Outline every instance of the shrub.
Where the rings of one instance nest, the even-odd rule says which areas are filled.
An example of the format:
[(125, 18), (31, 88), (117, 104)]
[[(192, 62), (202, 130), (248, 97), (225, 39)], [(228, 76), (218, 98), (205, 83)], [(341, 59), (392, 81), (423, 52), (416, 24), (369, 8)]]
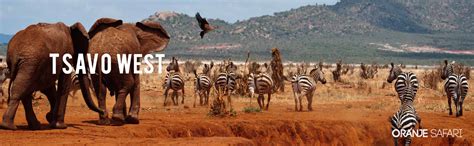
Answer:
[(244, 107), (243, 112), (248, 113), (254, 113), (261, 112), (261, 109), (259, 107), (249, 106), (248, 107)]
[(441, 82), (441, 78), (440, 77), (442, 69), (441, 67), (437, 67), (436, 69), (432, 70), (427, 70), (423, 72), (422, 79), (424, 87), (427, 88), (435, 90), (439, 89), (438, 88), (438, 83)]
[(224, 101), (219, 99), (215, 99), (211, 105), (211, 108), (208, 114), (209, 116), (220, 117), (224, 117), (229, 116), (233, 117), (237, 116), (237, 112), (235, 110), (231, 109), (228, 111), (226, 110), (225, 103)]
[(225, 105), (224, 101), (216, 98), (217, 99), (214, 99), (212, 104), (211, 105), (210, 110), (208, 114), (209, 116), (222, 117), (227, 115), (228, 113), (225, 109)]
[(376, 64), (375, 63), (370, 66), (366, 65), (363, 63), (362, 62), (360, 66), (361, 68), (360, 77), (364, 79), (373, 79), (378, 72), (378, 65)]

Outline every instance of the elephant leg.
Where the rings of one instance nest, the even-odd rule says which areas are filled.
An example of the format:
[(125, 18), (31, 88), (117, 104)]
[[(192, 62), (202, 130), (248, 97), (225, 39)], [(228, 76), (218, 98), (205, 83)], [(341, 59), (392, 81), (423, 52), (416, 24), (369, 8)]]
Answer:
[(42, 127), (40, 127), (40, 123), (37, 119), (33, 109), (32, 102), (33, 96), (30, 94), (21, 98), (21, 101), (23, 105), (25, 112), (26, 120), (27, 118), (28, 128), (31, 130), (38, 130)]
[(125, 89), (127, 88), (119, 90), (117, 95), (116, 96), (116, 102), (113, 108), (113, 112), (112, 119), (115, 121), (120, 122), (120, 124), (123, 124), (123, 122), (125, 119), (123, 108), (123, 107), (127, 105), (125, 105), (126, 96), (128, 95), (129, 91), (129, 89)]
[[(122, 110), (123, 116), (126, 117), (128, 116), (127, 108), (126, 108), (127, 106), (126, 102), (124, 102)], [(131, 101), (133, 99), (130, 99), (130, 103)], [(131, 92), (131, 91), (130, 90), (130, 92)]]
[(117, 95), (115, 95), (116, 99), (116, 101), (113, 110), (112, 119), (120, 123), (116, 123), (122, 125), (124, 121), (127, 113), (126, 112), (126, 107), (127, 105), (125, 101), (127, 99), (127, 95), (131, 93), (135, 88), (136, 84), (139, 84), (139, 82), (135, 82), (134, 76), (129, 74), (125, 74), (120, 77), (120, 79), (117, 90), (118, 89), (119, 89)]
[[(127, 113), (126, 105), (127, 107), (126, 102), (124, 102), (123, 105), (122, 111), (123, 117), (127, 117), (128, 114)], [(115, 101), (117, 104), (118, 100), (117, 96), (116, 95)], [(118, 93), (117, 94), (118, 96)], [(128, 94), (127, 95), (128, 97)]]
[[(122, 109), (122, 113), (123, 115), (121, 116), (126, 117), (127, 117), (127, 113), (126, 104), (125, 99), (126, 101), (126, 97), (125, 96), (124, 102), (121, 104), (123, 104)], [(119, 100), (118, 96), (116, 96), (115, 100), (116, 104)]]
[(54, 123), (50, 124), (50, 127), (57, 129), (63, 129), (67, 128), (67, 126), (64, 122), (64, 120), (66, 112), (67, 100), (68, 98), (69, 88), (72, 82), (70, 74), (60, 74), (59, 77), (58, 83), (58, 87), (56, 103), (54, 115), (55, 114), (57, 119), (53, 118), (53, 122)]
[(31, 80), (34, 78), (30, 75), (33, 75), (33, 71), (28, 68), (24, 68), (26, 69), (19, 70), (15, 78), (14, 74), (13, 76), (10, 84), (9, 91), (9, 97), (7, 101), (8, 105), (7, 109), (4, 113), (2, 119), (2, 123), (1, 127), (6, 128), (4, 129), (16, 130), (17, 128), (14, 124), (14, 120), (20, 101), (21, 98), (27, 96), (29, 93), (30, 97), (32, 92), (31, 88), (32, 84)]
[(127, 116), (126, 121), (127, 123), (134, 124), (139, 124), (139, 119), (138, 117), (140, 109), (140, 90), (139, 75), (136, 75), (135, 78), (135, 83), (136, 83), (134, 88), (132, 89), (131, 94), (131, 103), (130, 107), (129, 116)]
[(19, 105), (20, 100), (18, 99), (21, 97), (17, 97), (11, 96), (9, 100), (7, 109), (4, 114), (2, 118), (2, 123), (1, 127), (6, 128), (4, 129), (16, 130), (17, 128), (14, 124), (14, 118), (16, 114), (17, 109)]
[(46, 118), (49, 124), (51, 124), (53, 121), (53, 114), (54, 106), (56, 102), (55, 93), (56, 95), (56, 88), (55, 86), (51, 86), (51, 87), (46, 88), (40, 91), (42, 93), (46, 95), (48, 99), (50, 107), (50, 111), (46, 114)]
[[(115, 121), (120, 122), (120, 124), (123, 124), (123, 122), (125, 119), (124, 106), (126, 107), (126, 101), (125, 101), (127, 96), (134, 87), (135, 85), (133, 78), (131, 75), (124, 75), (121, 81), (121, 84), (118, 89), (118, 93), (116, 96), (116, 102), (113, 108), (113, 112), (112, 119)], [(137, 84), (139, 84), (140, 83), (135, 83)]]
[[(98, 76), (94, 75), (90, 77), (91, 78), (96, 97), (97, 97), (98, 101), (99, 108), (104, 111), (104, 114), (99, 114), (99, 119), (98, 124), (101, 125), (106, 125), (110, 124), (110, 120), (108, 116), (108, 112), (106, 106), (106, 96), (107, 92), (105, 84), (102, 82), (101, 81)], [(109, 92), (113, 92), (115, 91), (111, 91)], [(116, 93), (115, 95), (117, 95)]]

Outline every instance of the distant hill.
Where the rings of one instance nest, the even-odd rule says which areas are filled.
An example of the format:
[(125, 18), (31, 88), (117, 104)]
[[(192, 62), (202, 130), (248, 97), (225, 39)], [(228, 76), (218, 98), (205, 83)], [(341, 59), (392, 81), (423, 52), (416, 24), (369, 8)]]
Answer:
[(340, 14), (364, 21), (381, 28), (399, 31), (414, 33), (447, 32), (474, 32), (474, 1), (470, 0), (431, 0), (427, 1), (411, 0), (386, 0), (382, 1), (378, 0), (342, 0), (342, 2), (338, 3), (334, 6), (331, 6), (331, 9)]
[(9, 41), (13, 36), (14, 35), (1, 34), (0, 32), (0, 43), (8, 43)]
[[(177, 56), (181, 58), (206, 59), (218, 59), (231, 58), (235, 60), (244, 60), (247, 51), (251, 52), (252, 60), (267, 60), (271, 58), (270, 49), (275, 47), (280, 48), (284, 60), (299, 61), (319, 61), (334, 62), (340, 59), (350, 63), (369, 62), (387, 63), (394, 62), (409, 64), (434, 64), (443, 59), (455, 60), (459, 62), (474, 65), (474, 0), (430, 0), (426, 1), (414, 0), (342, 0), (334, 5), (309, 5), (269, 15), (256, 17), (232, 23), (217, 19), (207, 19), (211, 24), (219, 26), (218, 30), (208, 33), (203, 40), (199, 36), (199, 28), (194, 16), (172, 12), (158, 12), (142, 20), (160, 22), (172, 38), (168, 48), (163, 52), (168, 56)], [(1, 47), (6, 48), (5, 44)]]
[(0, 57), (2, 55), (6, 55), (7, 49), (7, 44), (3, 43), (0, 43)]
[(212, 57), (217, 59), (228, 58), (243, 60), (247, 49), (260, 57), (254, 59), (262, 60), (270, 58), (270, 48), (276, 47), (280, 48), (284, 55), (284, 59), (296, 61), (328, 61), (332, 62), (341, 59), (350, 62), (368, 62), (372, 61), (385, 62), (393, 61), (417, 64), (432, 64), (443, 58), (454, 59), (474, 65), (474, 1), (468, 0), (432, 0), (428, 1), (406, 0), (344, 0), (334, 5), (309, 5), (287, 11), (275, 13), (271, 15), (256, 17), (234, 23), (228, 23), (222, 20), (210, 19), (209, 23), (220, 26), (219, 30), (210, 33), (203, 39), (199, 39), (199, 29), (194, 16), (169, 12), (156, 13), (143, 20), (160, 22), (172, 37), (171, 43), (165, 53), (169, 55), (174, 55), (186, 58), (207, 58)]

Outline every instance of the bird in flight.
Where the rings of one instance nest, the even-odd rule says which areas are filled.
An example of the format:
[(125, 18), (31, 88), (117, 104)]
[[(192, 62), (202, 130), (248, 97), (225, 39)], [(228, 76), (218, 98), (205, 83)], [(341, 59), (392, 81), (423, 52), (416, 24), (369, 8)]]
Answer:
[(195, 17), (199, 24), (199, 28), (200, 27), (202, 31), (200, 33), (201, 39), (203, 38), (205, 34), (217, 28), (218, 27), (211, 26), (206, 19), (201, 17), (199, 13), (200, 12), (198, 12)]

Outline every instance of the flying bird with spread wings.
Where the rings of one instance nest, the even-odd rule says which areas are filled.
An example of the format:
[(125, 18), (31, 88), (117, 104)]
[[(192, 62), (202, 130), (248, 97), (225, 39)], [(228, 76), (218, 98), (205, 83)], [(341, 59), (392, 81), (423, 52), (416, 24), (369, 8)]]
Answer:
[(197, 20), (202, 31), (200, 33), (201, 39), (203, 38), (205, 34), (215, 29), (217, 29), (217, 25), (216, 27), (210, 25), (206, 19), (200, 16), (199, 11), (195, 16)]

